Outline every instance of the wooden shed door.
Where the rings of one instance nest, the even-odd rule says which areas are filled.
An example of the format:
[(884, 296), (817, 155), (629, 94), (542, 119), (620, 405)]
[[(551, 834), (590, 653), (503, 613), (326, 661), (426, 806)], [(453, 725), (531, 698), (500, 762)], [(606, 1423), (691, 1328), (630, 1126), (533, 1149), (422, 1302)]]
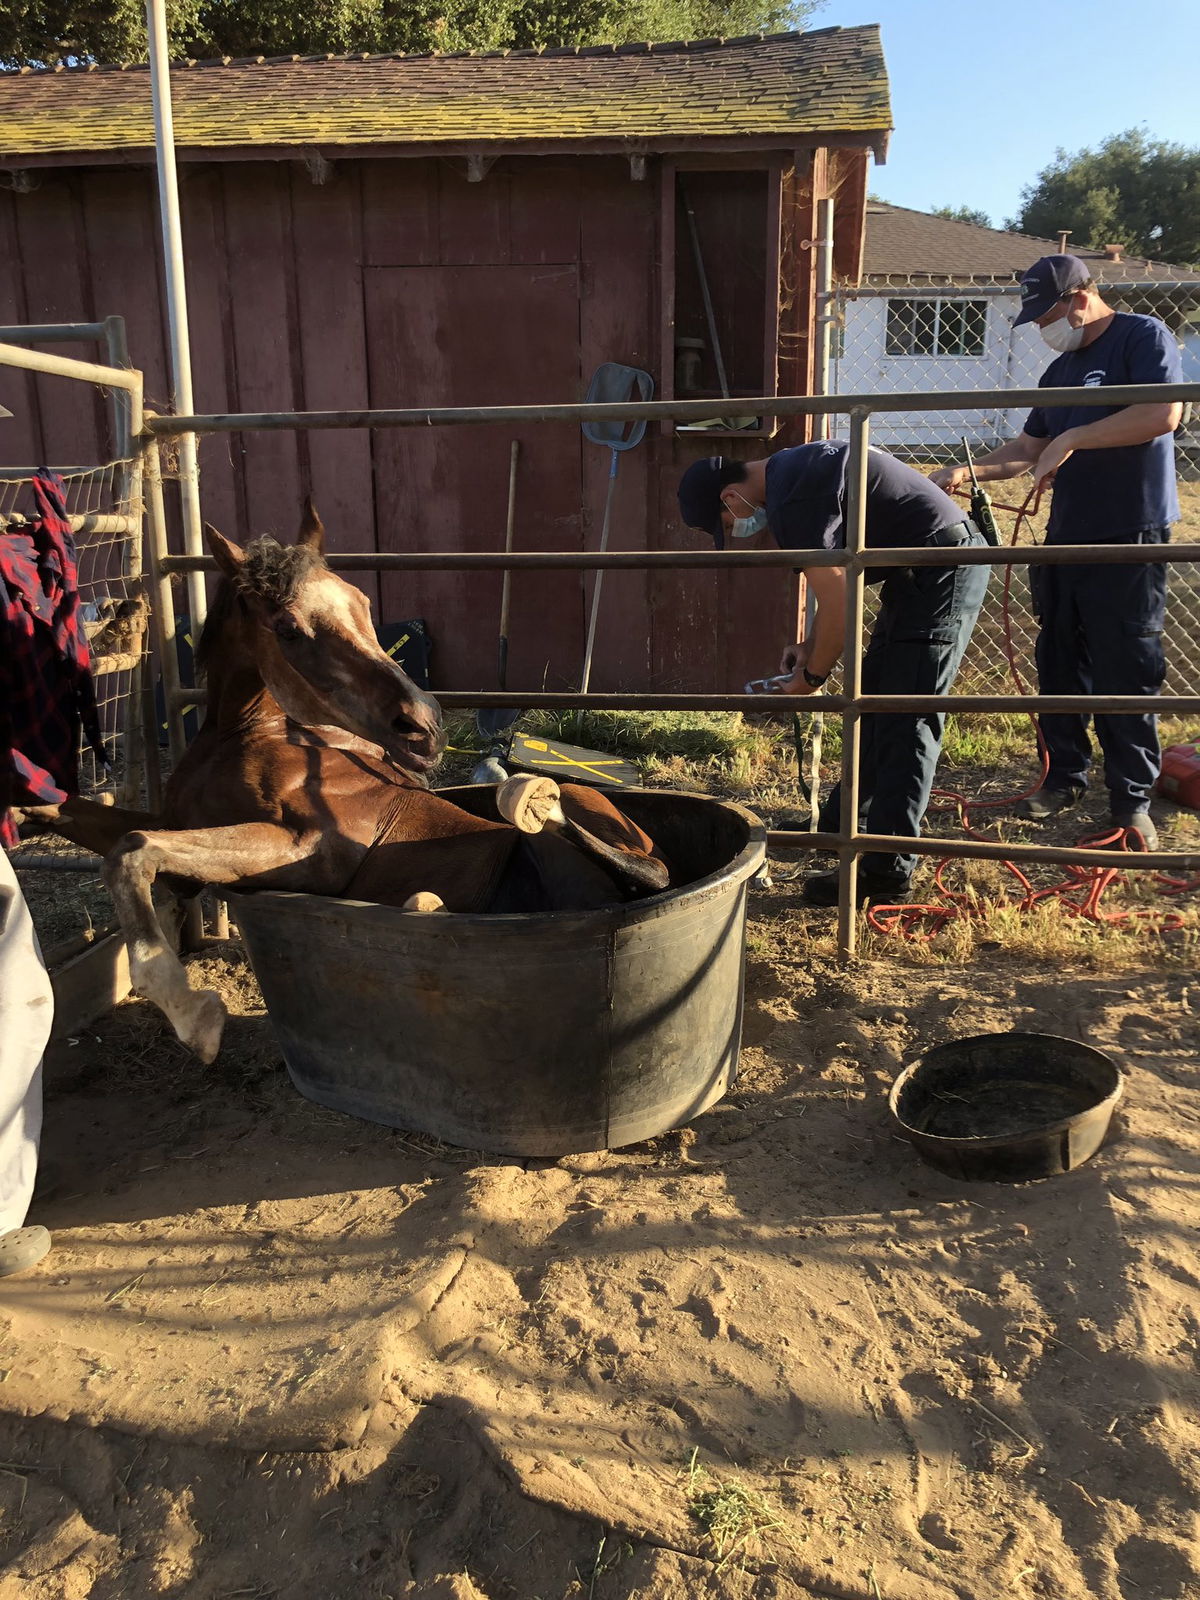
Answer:
[[(381, 267), (364, 269), (371, 406), (383, 408), (572, 402), (581, 398), (578, 274), (573, 265)], [(381, 550), (503, 550), (511, 447), (519, 440), (514, 549), (579, 549), (581, 540), (582, 450), (579, 424), (539, 424), (380, 430), (373, 435), (376, 514)], [(494, 687), (501, 581), (499, 574), (439, 572), (382, 576), (383, 619), (425, 616), (435, 643), (434, 682), (444, 687)], [(513, 574), (508, 678), (510, 687), (562, 687), (576, 682), (583, 649), (582, 586), (579, 573)]]

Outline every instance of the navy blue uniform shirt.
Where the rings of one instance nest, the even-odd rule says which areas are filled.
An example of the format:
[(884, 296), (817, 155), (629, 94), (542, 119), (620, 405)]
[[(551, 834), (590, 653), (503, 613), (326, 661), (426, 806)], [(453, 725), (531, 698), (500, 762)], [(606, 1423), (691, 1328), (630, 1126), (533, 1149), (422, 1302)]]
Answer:
[[(1173, 435), (1165, 434), (1140, 445), (1078, 451), (1057, 470), (1046, 541), (1070, 544), (1131, 541), (1143, 530), (1166, 527), (1179, 517)], [(1038, 387), (1083, 387), (1183, 381), (1179, 346), (1168, 328), (1156, 317), (1117, 312), (1109, 328), (1088, 347), (1057, 356), (1042, 376)], [(1068, 429), (1092, 423), (1123, 407), (1036, 407), (1024, 423), (1024, 432), (1037, 439), (1054, 439)]]
[[(769, 457), (766, 466), (766, 508), (769, 530), (780, 546), (792, 550), (845, 548), (845, 483), (849, 446), (847, 441), (825, 441), (784, 449)], [(865, 540), (868, 547), (891, 548), (927, 545), (933, 532), (963, 523), (966, 512), (922, 474), (875, 447), (868, 449)], [(887, 575), (884, 569), (866, 573), (868, 581), (878, 581)]]

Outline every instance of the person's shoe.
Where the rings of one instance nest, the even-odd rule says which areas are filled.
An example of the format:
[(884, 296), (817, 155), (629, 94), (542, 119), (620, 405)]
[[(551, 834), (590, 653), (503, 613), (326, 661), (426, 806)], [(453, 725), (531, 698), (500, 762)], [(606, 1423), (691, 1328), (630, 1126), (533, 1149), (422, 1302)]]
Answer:
[[(902, 903), (911, 896), (911, 885), (908, 881), (888, 879), (860, 870), (857, 876), (856, 905)], [(801, 898), (806, 904), (824, 907), (835, 907), (839, 901), (839, 871), (835, 870), (807, 878), (801, 892)]]
[(51, 1236), (47, 1229), (37, 1224), (13, 1230), (0, 1234), (0, 1278), (26, 1270), (40, 1262), (48, 1253), (51, 1247)]
[(1064, 788), (1045, 786), (1035, 791), (1018, 802), (1014, 809), (1014, 814), (1021, 819), (1036, 821), (1045, 821), (1077, 805), (1085, 793), (1084, 787), (1071, 785)]
[(1142, 837), (1146, 850), (1155, 851), (1160, 846), (1157, 831), (1148, 809), (1139, 809), (1131, 812), (1111, 813), (1114, 826), (1137, 831)]

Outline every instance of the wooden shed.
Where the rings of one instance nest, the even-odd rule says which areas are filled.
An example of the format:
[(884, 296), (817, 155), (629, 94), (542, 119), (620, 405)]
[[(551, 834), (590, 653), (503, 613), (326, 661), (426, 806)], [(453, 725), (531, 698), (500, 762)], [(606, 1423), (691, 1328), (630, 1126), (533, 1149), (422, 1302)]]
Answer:
[[(873, 26), (731, 40), (473, 55), (342, 57), (188, 63), (172, 70), (197, 409), (216, 412), (578, 401), (600, 362), (623, 361), (651, 372), (658, 397), (715, 398), (714, 417), (746, 421), (722, 396), (696, 261), (702, 260), (732, 397), (811, 390), (816, 201), (836, 197), (836, 272), (852, 282), (861, 272), (868, 161), (884, 154), (891, 116), (878, 28)], [(206, 518), (235, 536), (292, 530), (303, 491), (314, 493), (336, 550), (502, 549), (512, 439), (520, 440), (515, 548), (572, 550), (596, 545), (610, 457), (568, 425), (348, 433), (250, 433), (201, 441), (201, 497)], [(131, 358), (146, 371), (148, 404), (170, 409), (148, 71), (130, 66), (0, 74), (0, 324), (127, 318)], [(780, 576), (617, 573), (608, 575), (592, 686), (596, 689), (725, 690), (770, 667), (794, 620), (794, 599)], [(689, 546), (673, 497), (679, 472), (700, 454), (752, 453), (802, 439), (804, 428), (751, 418), (749, 427), (690, 431), (658, 425), (621, 462), (611, 545), (617, 548)], [(493, 686), (499, 581), (494, 574), (432, 573), (364, 579), (384, 621), (424, 615), (435, 643), (435, 683), (456, 688)], [(560, 689), (576, 684), (583, 650), (586, 586), (575, 573), (536, 573), (514, 577), (509, 684)], [(16, 415), (0, 427), (0, 463), (104, 459), (104, 412), (69, 384), (0, 372), (0, 397)]]

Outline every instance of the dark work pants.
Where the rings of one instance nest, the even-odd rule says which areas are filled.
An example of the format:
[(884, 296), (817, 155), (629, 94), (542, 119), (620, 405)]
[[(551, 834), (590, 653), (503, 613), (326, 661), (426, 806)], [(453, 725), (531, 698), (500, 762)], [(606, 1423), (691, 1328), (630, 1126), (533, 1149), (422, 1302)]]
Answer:
[[(1167, 566), (1155, 563), (1137, 566), (1036, 566), (1029, 568), (1033, 602), (1040, 629), (1035, 650), (1040, 693), (1046, 694), (1153, 695), (1160, 691), (1166, 673), (1162, 636), (1165, 617)], [(1104, 772), (1114, 815), (1130, 814), (1146, 805), (1161, 766), (1156, 716), (1148, 714), (1096, 715), (1093, 723), (1104, 758)], [(1086, 785), (1092, 754), (1085, 716), (1055, 714), (1038, 718), (1050, 757), (1047, 785), (1056, 788)], [(1145, 530), (1133, 543), (1167, 543), (1170, 527)]]
[[(945, 694), (953, 683), (980, 610), (991, 572), (987, 566), (899, 568), (882, 583), (880, 609), (862, 664), (862, 686), (864, 694)], [(860, 826), (873, 833), (917, 837), (929, 800), (946, 720), (942, 714), (888, 713), (863, 716), (860, 741)], [(862, 857), (862, 868), (877, 880), (905, 885), (916, 867), (916, 856), (875, 854)], [(820, 812), (821, 830), (838, 831), (841, 811), (840, 785), (833, 789)], [(972, 527), (968, 544), (983, 544), (983, 538)]]

